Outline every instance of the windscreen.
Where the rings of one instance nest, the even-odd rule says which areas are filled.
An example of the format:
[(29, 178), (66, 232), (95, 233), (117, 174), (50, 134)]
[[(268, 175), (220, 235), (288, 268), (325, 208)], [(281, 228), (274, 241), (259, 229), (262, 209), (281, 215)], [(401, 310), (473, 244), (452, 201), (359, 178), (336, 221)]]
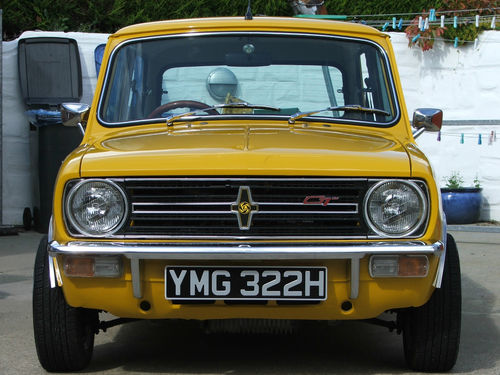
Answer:
[[(335, 121), (380, 126), (390, 126), (399, 114), (391, 76), (384, 50), (374, 43), (359, 39), (289, 34), (242, 33), (147, 38), (124, 43), (113, 54), (107, 71), (103, 95), (100, 101), (99, 118), (102, 123), (112, 126), (129, 125), (160, 121), (169, 116), (191, 111), (208, 119), (219, 119), (224, 116), (282, 119), (299, 112), (314, 112), (305, 118), (310, 121)], [(246, 103), (246, 108), (235, 108), (221, 104)], [(359, 107), (365, 110), (345, 110), (342, 106)], [(273, 106), (272, 110), (256, 106)]]

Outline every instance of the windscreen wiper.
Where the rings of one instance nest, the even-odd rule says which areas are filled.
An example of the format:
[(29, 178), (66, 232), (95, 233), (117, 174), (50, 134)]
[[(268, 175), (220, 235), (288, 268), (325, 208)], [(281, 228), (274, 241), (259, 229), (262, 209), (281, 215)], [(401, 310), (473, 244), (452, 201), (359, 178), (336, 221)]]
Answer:
[[(166, 122), (167, 126), (172, 126), (175, 121), (193, 120), (192, 116), (200, 112), (219, 109), (230, 108), (258, 109), (268, 110), (275, 111), (280, 111), (280, 108), (264, 105), (255, 105), (244, 102), (237, 103), (228, 103), (215, 105), (211, 107), (200, 109), (179, 114), (175, 115), (170, 115), (166, 117)], [(199, 115), (194, 118), (200, 117)]]
[(357, 112), (361, 112), (377, 114), (381, 114), (387, 116), (391, 114), (384, 110), (373, 108), (369, 108), (358, 105), (344, 105), (342, 106), (334, 106), (319, 110), (304, 112), (298, 112), (290, 116), (288, 122), (291, 124), (293, 124), (298, 120), (305, 117), (318, 113), (326, 111), (334, 111)]

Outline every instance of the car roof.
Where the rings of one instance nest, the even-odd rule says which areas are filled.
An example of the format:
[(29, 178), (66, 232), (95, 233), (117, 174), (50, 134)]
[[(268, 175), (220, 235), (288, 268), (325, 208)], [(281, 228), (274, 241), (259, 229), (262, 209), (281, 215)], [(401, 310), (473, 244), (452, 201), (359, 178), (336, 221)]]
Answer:
[(370, 37), (379, 37), (387, 35), (374, 28), (357, 23), (317, 19), (282, 17), (262, 17), (258, 16), (248, 21), (242, 17), (201, 18), (195, 19), (181, 19), (161, 21), (145, 23), (128, 26), (117, 31), (112, 37), (136, 37), (142, 34), (148, 35), (165, 33), (169, 34), (174, 33), (220, 31), (220, 32), (235, 31), (261, 31), (315, 33), (340, 34)]

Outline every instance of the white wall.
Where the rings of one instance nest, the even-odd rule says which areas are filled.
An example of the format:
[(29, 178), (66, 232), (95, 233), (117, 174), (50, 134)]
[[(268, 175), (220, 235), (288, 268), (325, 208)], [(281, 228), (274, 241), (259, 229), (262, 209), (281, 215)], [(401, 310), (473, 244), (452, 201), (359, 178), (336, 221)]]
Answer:
[(453, 48), (453, 43), (436, 42), (433, 49), (424, 52), (417, 48), (409, 48), (407, 39), (404, 33), (390, 33), (406, 98), (409, 114), (420, 105), (438, 105), (445, 113), (445, 120), (484, 120), (491, 119), (500, 120), (500, 100), (499, 96), (500, 82), (500, 33), (495, 31), (486, 31), (480, 34), (477, 50), (472, 43), (458, 48)]
[[(432, 50), (424, 52), (416, 48), (410, 49), (404, 33), (390, 33), (395, 51), (409, 113), (420, 107), (435, 107), (443, 109), (445, 122), (453, 121), (457, 123), (444, 125), (439, 143), (436, 134), (425, 134), (417, 140), (418, 145), (425, 151), (434, 166), (438, 181), (455, 170), (460, 171), (466, 181), (471, 183), (476, 174), (482, 182), (485, 201), (481, 218), (500, 220), (500, 142), (487, 143), (491, 130), (500, 135), (500, 32), (488, 31), (480, 35), (478, 46), (475, 50), (472, 45), (455, 49), (452, 44), (437, 42)], [(3, 43), (3, 95), (2, 99), (3, 113), (2, 167), (3, 177), (3, 197), (2, 224), (22, 224), (22, 214), (24, 207), (33, 207), (36, 199), (34, 184), (36, 177), (32, 167), (35, 141), (30, 133), (18, 82), (17, 63), (17, 40)], [(83, 91), (82, 102), (90, 103), (96, 82), (93, 51), (97, 45), (106, 42), (107, 34), (56, 33), (26, 32), (20, 38), (39, 36), (57, 36), (75, 38), (78, 42), (82, 61)], [(482, 134), (482, 144), (478, 145), (478, 135)], [(464, 144), (459, 143), (462, 132), (464, 136)]]
[[(424, 52), (417, 48), (408, 48), (408, 41), (403, 33), (390, 33), (395, 52), (408, 110), (410, 117), (416, 108), (423, 107), (439, 108), (443, 110), (445, 123), (441, 135), (441, 142), (435, 133), (427, 133), (417, 139), (417, 144), (426, 154), (432, 163), (438, 182), (442, 186), (446, 185), (443, 179), (454, 171), (459, 171), (464, 178), (466, 184), (471, 186), (476, 175), (482, 183), (484, 200), (481, 220), (500, 220), (500, 141), (490, 143), (489, 139), (492, 131), (500, 138), (500, 32), (492, 31), (481, 32), (476, 50), (473, 43), (455, 49), (452, 43), (436, 42), (433, 49)], [(482, 144), (478, 144), (480, 133)]]

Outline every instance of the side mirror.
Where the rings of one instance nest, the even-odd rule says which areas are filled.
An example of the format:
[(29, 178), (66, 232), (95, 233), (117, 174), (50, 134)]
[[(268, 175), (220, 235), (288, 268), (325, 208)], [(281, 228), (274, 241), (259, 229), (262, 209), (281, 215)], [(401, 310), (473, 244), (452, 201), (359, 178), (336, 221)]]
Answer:
[(87, 121), (90, 107), (89, 105), (80, 103), (62, 103), (60, 107), (61, 116), (63, 125), (68, 126), (78, 126), (79, 123), (84, 123)]
[(89, 105), (80, 103), (62, 103), (60, 106), (60, 110), (62, 122), (63, 126), (78, 126), (83, 135), (86, 133), (81, 123), (86, 123), (88, 119), (90, 107)]
[(437, 131), (441, 130), (443, 118), (443, 114), (442, 110), (438, 109), (430, 108), (420, 108), (416, 109), (413, 115), (412, 127), (416, 130), (412, 133), (415, 138), (422, 134), (425, 131), (437, 132)]

